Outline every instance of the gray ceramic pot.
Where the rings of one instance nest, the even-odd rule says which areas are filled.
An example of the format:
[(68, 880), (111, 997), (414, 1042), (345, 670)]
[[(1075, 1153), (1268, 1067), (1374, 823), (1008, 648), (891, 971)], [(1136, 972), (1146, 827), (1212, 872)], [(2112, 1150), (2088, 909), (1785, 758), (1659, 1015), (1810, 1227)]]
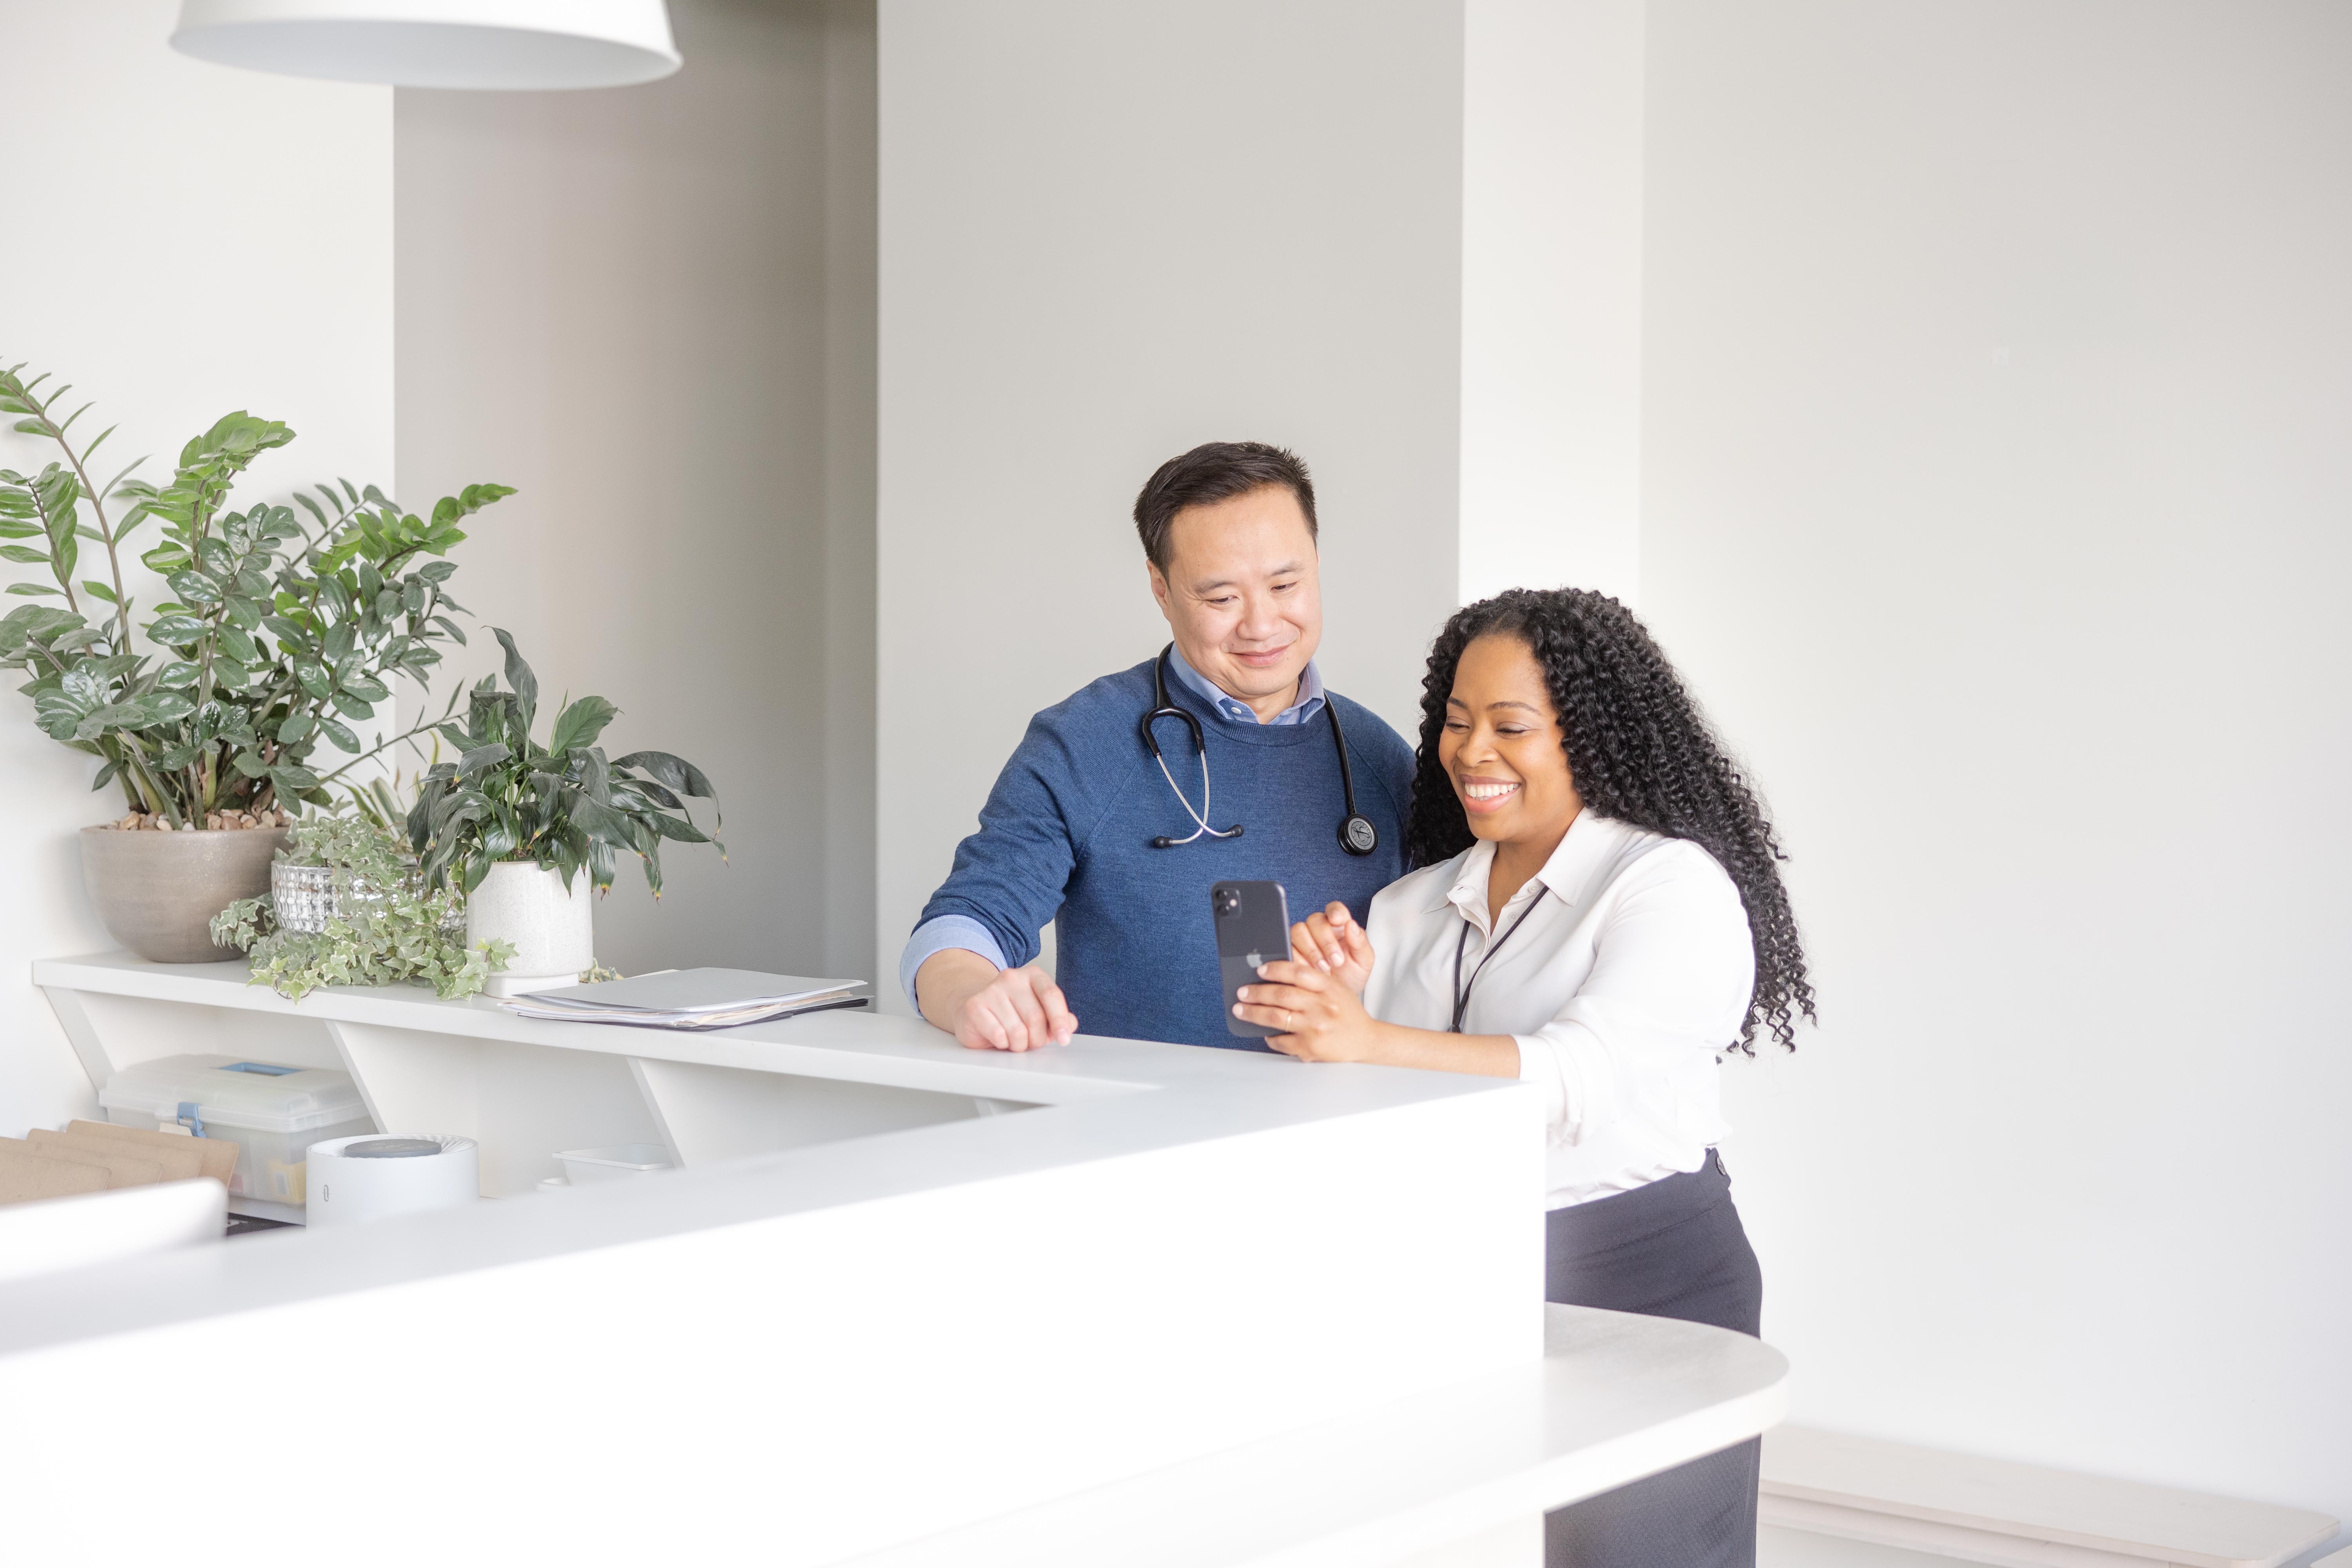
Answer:
[(287, 828), (268, 828), (165, 832), (86, 827), (80, 833), (86, 881), (100, 917), (113, 938), (135, 953), (152, 962), (180, 963), (222, 961), (240, 956), (236, 949), (215, 945), (207, 930), (211, 918), (232, 902), (269, 891), (271, 858), (288, 838)]

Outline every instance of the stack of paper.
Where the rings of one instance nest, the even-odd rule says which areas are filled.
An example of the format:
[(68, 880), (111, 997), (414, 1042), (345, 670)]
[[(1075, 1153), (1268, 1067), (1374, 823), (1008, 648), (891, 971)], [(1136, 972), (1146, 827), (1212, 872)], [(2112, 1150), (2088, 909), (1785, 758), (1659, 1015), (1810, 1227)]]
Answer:
[(689, 1030), (719, 1029), (831, 1008), (863, 1007), (868, 999), (850, 994), (866, 986), (864, 981), (807, 978), (719, 968), (660, 971), (623, 980), (568, 986), (501, 1000), (500, 1005), (527, 1017)]

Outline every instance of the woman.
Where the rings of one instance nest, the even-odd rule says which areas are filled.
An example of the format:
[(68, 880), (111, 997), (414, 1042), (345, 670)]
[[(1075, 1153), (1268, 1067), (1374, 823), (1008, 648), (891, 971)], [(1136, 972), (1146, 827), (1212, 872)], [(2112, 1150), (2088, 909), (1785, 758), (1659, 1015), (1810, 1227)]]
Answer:
[[(1654, 644), (1622, 605), (1592, 592), (1517, 590), (1460, 610), (1437, 639), (1429, 659), (1408, 847), (1418, 868), (1374, 897), (1366, 930), (1337, 903), (1294, 928), (1294, 961), (1266, 965), (1234, 1010), (1244, 1019), (1286, 1031), (1267, 1043), (1301, 1059), (1363, 1061), (1521, 1079), (1540, 1085), (1549, 1108), (1547, 1300), (1680, 1318), (1757, 1334), (1762, 1280), (1713, 1146), (1728, 1131), (1719, 1116), (1717, 1063), (1726, 1049), (1751, 1052), (1759, 1028), (1790, 1046), (1796, 1016), (1813, 1016), (1812, 997), (1769, 820)], [(1753, 1563), (1758, 1450), (1753, 1441), (1554, 1513), (1546, 1522), (1549, 1562), (1674, 1568)]]

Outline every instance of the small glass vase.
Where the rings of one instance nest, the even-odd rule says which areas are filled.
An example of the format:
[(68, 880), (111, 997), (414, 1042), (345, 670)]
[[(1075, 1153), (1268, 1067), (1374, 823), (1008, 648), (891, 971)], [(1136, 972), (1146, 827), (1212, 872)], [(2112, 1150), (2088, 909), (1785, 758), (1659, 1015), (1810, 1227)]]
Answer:
[[(322, 933), (331, 919), (365, 915), (370, 906), (383, 903), (386, 894), (355, 875), (346, 874), (349, 886), (340, 890), (336, 885), (338, 868), (291, 864), (275, 860), (270, 867), (271, 894), (276, 921), (279, 930), (308, 934)], [(454, 904), (442, 921), (444, 930), (461, 928), (465, 919), (462, 905)], [(411, 870), (404, 879), (410, 891), (422, 891), (419, 873)]]

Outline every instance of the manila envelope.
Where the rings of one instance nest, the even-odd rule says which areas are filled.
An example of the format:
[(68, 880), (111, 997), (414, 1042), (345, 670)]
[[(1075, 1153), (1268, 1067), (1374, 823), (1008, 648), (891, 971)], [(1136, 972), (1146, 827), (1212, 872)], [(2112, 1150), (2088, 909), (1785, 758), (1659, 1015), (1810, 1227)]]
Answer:
[(149, 1148), (194, 1148), (203, 1161), (198, 1173), (208, 1175), (228, 1186), (241, 1152), (241, 1145), (229, 1139), (192, 1138), (183, 1133), (167, 1133), (108, 1123), (77, 1120), (68, 1123), (67, 1133), (107, 1137), (137, 1143), (142, 1157), (154, 1158)]
[(104, 1191), (109, 1176), (101, 1167), (30, 1154), (0, 1149), (0, 1205)]
[(109, 1189), (155, 1184), (163, 1180), (163, 1166), (160, 1162), (141, 1157), (131, 1152), (129, 1146), (79, 1144), (52, 1138), (37, 1144), (28, 1141), (0, 1138), (0, 1149), (35, 1157), (68, 1160), (77, 1163), (96, 1165), (106, 1171)]
[[(37, 1152), (47, 1156), (51, 1149), (72, 1149), (96, 1155), (128, 1155), (153, 1163), (159, 1165), (163, 1180), (188, 1179), (203, 1173), (201, 1157), (194, 1148), (166, 1149), (74, 1131), (60, 1132), (36, 1127), (26, 1135)], [(189, 1144), (190, 1140), (179, 1139), (171, 1141)], [(74, 1122), (75, 1127), (90, 1125)]]

